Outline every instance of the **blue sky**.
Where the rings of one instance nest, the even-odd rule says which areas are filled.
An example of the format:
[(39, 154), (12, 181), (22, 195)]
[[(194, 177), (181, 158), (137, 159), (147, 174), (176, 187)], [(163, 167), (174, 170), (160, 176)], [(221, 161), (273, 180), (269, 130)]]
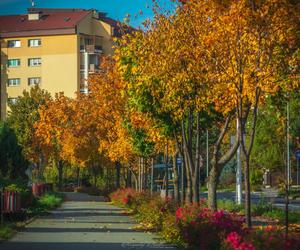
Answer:
[[(93, 8), (103, 12), (107, 12), (109, 17), (122, 21), (127, 14), (131, 14), (131, 26), (138, 27), (146, 18), (152, 18), (153, 14), (151, 8), (152, 4), (152, 0), (35, 0), (36, 7), (45, 8), (80, 8), (89, 9)], [(26, 13), (27, 8), (31, 6), (30, 0), (0, 0), (0, 15), (18, 14), (22, 14)], [(160, 4), (166, 9), (170, 9), (173, 4), (171, 0), (159, 0)], [(138, 13), (142, 11), (142, 15)]]

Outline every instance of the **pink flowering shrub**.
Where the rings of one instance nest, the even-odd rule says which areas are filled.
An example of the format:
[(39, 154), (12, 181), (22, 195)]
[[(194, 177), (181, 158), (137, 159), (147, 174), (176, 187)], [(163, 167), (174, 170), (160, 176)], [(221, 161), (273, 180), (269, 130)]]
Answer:
[(176, 212), (176, 220), (181, 232), (184, 239), (189, 246), (194, 249), (220, 249), (222, 243), (226, 236), (233, 231), (235, 231), (241, 234), (244, 234), (243, 223), (245, 220), (235, 214), (226, 212), (222, 210), (214, 212), (202, 206), (197, 204), (178, 208)]
[(276, 227), (269, 226), (263, 229), (250, 231), (243, 236), (236, 232), (231, 232), (227, 237), (224, 245), (224, 249), (237, 250), (263, 250), (267, 249), (274, 250), (294, 250), (299, 249), (300, 241), (299, 234), (290, 233), (288, 238), (286, 241), (284, 232), (280, 229)]
[(135, 190), (131, 188), (127, 188), (125, 189), (119, 189), (114, 192), (110, 195), (111, 201), (117, 205), (124, 207), (125, 206), (130, 206), (131, 203), (134, 196), (135, 197), (139, 193)]
[(138, 192), (130, 188), (118, 190), (111, 194), (111, 200), (117, 205), (129, 208), (136, 214), (136, 218), (145, 226), (149, 229), (153, 229), (159, 232), (167, 241), (190, 249), (209, 250), (219, 249), (228, 250), (299, 250), (300, 242), (299, 234), (290, 233), (287, 241), (282, 229), (270, 226), (260, 230), (256, 229), (250, 230), (244, 228), (244, 217), (222, 210), (215, 212), (207, 208), (206, 200), (202, 200), (197, 204), (192, 204), (181, 207), (176, 207), (175, 203), (169, 199), (163, 199), (158, 195), (151, 196), (148, 191)]
[(283, 230), (277, 227), (271, 226), (269, 226), (264, 229), (260, 230), (253, 230), (248, 237), (249, 241), (255, 246), (255, 249), (260, 250), (267, 249), (282, 250), (280, 249), (289, 250), (294, 250), (299, 249), (300, 245), (300, 241), (299, 234), (289, 233), (289, 236), (287, 240), (285, 238), (285, 234)]
[(245, 242), (242, 236), (236, 232), (232, 232), (228, 234), (225, 241), (225, 245), (223, 248), (227, 249), (242, 250), (255, 250), (255, 247), (250, 243)]

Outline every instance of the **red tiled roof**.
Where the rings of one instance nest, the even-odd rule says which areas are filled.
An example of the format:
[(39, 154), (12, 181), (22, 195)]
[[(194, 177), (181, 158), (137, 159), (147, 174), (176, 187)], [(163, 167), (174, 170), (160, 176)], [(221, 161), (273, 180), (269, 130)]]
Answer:
[(104, 16), (106, 17), (99, 17), (101, 18), (99, 19), (108, 24), (114, 28), (114, 32), (113, 36), (114, 36), (118, 37), (122, 35), (122, 33), (131, 33), (136, 30), (132, 27), (127, 25), (125, 26), (119, 21), (117, 21), (111, 18)]
[(84, 10), (74, 10), (70, 9), (70, 11), (66, 10), (62, 12), (54, 12), (50, 11), (48, 12), (44, 9), (43, 9), (40, 20), (28, 20), (28, 15), (18, 15), (4, 16), (0, 16), (0, 33), (14, 32), (31, 31), (44, 30), (59, 29), (74, 28), (78, 22), (90, 13), (90, 11)]

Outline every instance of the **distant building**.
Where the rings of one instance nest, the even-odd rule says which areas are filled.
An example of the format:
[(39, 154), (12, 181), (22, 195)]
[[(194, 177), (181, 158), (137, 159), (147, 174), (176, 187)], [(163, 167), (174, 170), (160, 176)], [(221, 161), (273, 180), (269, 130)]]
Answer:
[(23, 90), (29, 90), (31, 86), (37, 85), (53, 94), (63, 91), (66, 96), (73, 97), (76, 91), (87, 93), (87, 84), (86, 80), (90, 74), (95, 73), (99, 70), (100, 59), (100, 55), (113, 55), (113, 37), (118, 35), (119, 32), (117, 22), (107, 17), (105, 13), (98, 12), (94, 10), (74, 9), (51, 9), (29, 8), (28, 14), (22, 15), (0, 16), (1, 68), (1, 77), (0, 81), (1, 85), (1, 119), (5, 119), (7, 112), (7, 106), (8, 102), (15, 102), (18, 96), (22, 95)]

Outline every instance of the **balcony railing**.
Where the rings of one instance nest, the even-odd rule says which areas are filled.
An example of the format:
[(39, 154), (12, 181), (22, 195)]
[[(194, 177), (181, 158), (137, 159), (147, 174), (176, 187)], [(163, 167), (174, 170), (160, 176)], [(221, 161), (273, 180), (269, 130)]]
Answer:
[(94, 64), (90, 64), (89, 67), (89, 73), (100, 73), (101, 71), (99, 67), (100, 66), (98, 66)]
[(86, 52), (92, 54), (102, 53), (103, 52), (102, 47), (101, 45), (80, 45), (80, 52)]

